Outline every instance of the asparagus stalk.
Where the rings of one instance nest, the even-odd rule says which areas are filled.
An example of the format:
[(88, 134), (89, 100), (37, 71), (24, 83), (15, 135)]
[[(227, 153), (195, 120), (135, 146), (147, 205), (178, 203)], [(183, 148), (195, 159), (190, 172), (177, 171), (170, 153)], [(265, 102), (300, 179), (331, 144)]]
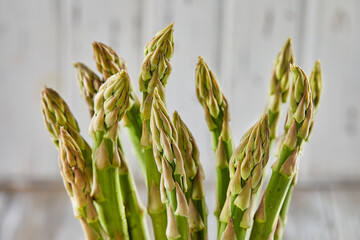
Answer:
[(192, 240), (207, 240), (207, 209), (205, 200), (205, 196), (203, 184), (204, 176), (203, 169), (199, 160), (199, 149), (191, 132), (182, 120), (176, 110), (173, 115), (173, 123), (178, 134), (177, 142), (184, 162), (185, 173), (186, 173), (188, 189), (185, 195), (189, 205), (189, 226)]
[(168, 220), (166, 232), (167, 239), (189, 239), (189, 225), (188, 221), (189, 209), (184, 192), (187, 192), (187, 185), (186, 174), (182, 157), (177, 141), (178, 137), (177, 132), (168, 115), (165, 105), (158, 92), (157, 88), (155, 88), (152, 108), (151, 113), (150, 125), (152, 134), (153, 144), (153, 150), (157, 167), (161, 175), (161, 182), (160, 189), (162, 202), (167, 204)]
[[(146, 157), (144, 152), (140, 145), (141, 138), (142, 132), (142, 118), (140, 110), (140, 102), (130, 83), (130, 107), (126, 112), (124, 118), (124, 123), (125, 127), (127, 127), (132, 144), (136, 155), (140, 165), (141, 170), (144, 176), (146, 176)], [(94, 42), (93, 44), (94, 58), (98, 69), (102, 74), (105, 79), (123, 70), (127, 70), (127, 68), (124, 60), (120, 58), (112, 48), (102, 43)]]
[(100, 87), (103, 83), (104, 82), (100, 77), (84, 64), (79, 62), (74, 63), (74, 65), (76, 69), (77, 78), (78, 82), (78, 85), (80, 89), (81, 95), (84, 99), (88, 106), (90, 115), (92, 117), (94, 113), (94, 98)]
[(79, 219), (83, 227), (87, 239), (105, 239), (108, 237), (104, 231), (98, 219), (98, 215), (90, 196), (90, 182), (85, 173), (85, 162), (81, 150), (74, 139), (70, 135), (63, 127), (61, 127), (59, 137), (59, 165), (64, 184), (73, 206), (75, 217)]
[[(144, 212), (145, 210), (138, 198), (138, 197), (132, 174), (129, 170), (121, 145), (120, 139), (118, 139), (119, 150), (123, 160), (119, 170), (120, 188), (124, 201), (125, 210), (128, 226), (130, 239), (149, 239), (149, 236)], [(133, 144), (139, 160), (144, 160), (144, 155), (140, 147), (141, 126), (140, 103), (131, 86), (130, 80), (128, 80), (129, 87), (129, 104), (130, 106), (125, 113), (124, 118), (128, 118), (126, 126), (128, 127)], [(105, 78), (111, 74), (115, 74), (127, 69), (125, 63), (121, 58), (120, 59), (113, 49), (106, 45), (101, 43), (94, 42), (93, 44), (95, 60), (97, 64), (98, 70), (102, 72), (104, 77)], [(144, 161), (140, 161), (140, 166), (145, 176), (145, 166)]]
[(122, 164), (122, 157), (117, 144), (117, 136), (118, 122), (120, 121), (129, 105), (129, 78), (125, 70), (112, 76), (100, 87), (99, 91), (96, 95), (94, 102), (94, 107), (95, 113), (91, 121), (89, 132), (93, 140), (93, 171), (94, 177), (91, 195), (95, 201), (95, 205), (98, 211), (100, 221), (111, 239), (129, 239), (128, 229), (123, 201), (123, 197), (120, 191), (119, 172), (119, 168)]
[(273, 142), (276, 137), (276, 132), (278, 120), (280, 116), (281, 107), (281, 103), (285, 103), (289, 92), (290, 84), (289, 80), (290, 68), (290, 64), (294, 64), (294, 56), (291, 37), (289, 38), (278, 55), (274, 64), (272, 76), (270, 84), (269, 98), (268, 103), (266, 110), (269, 114), (270, 138), (271, 146)]
[(172, 69), (169, 61), (173, 54), (174, 49), (173, 34), (173, 24), (170, 24), (169, 26), (160, 31), (146, 44), (144, 52), (145, 58), (144, 58), (140, 72), (139, 80), (140, 90), (143, 94), (141, 109), (143, 119), (142, 120), (142, 129), (141, 133), (140, 144), (144, 149), (146, 160), (148, 195), (148, 212), (151, 217), (155, 235), (155, 239), (167, 239), (166, 232), (167, 213), (165, 205), (161, 202), (159, 188), (160, 190), (160, 173), (155, 162), (152, 146), (150, 123), (150, 119), (153, 95), (155, 87), (158, 88), (162, 100), (165, 101), (165, 92), (164, 88)]
[(91, 151), (92, 151), (90, 147), (80, 134), (80, 130), (76, 120), (70, 110), (70, 109), (66, 103), (57, 92), (49, 88), (45, 88), (41, 91), (42, 99), (42, 111), (45, 123), (51, 139), (56, 147), (57, 149), (59, 146), (59, 141), (60, 127), (63, 127), (71, 136), (75, 141), (81, 150), (83, 157), (84, 157), (86, 170), (85, 173), (92, 184), (92, 162)]
[[(270, 144), (269, 151), (270, 153), (274, 142), (277, 137), (277, 130), (278, 120), (281, 114), (281, 105), (286, 103), (289, 91), (290, 85), (289, 77), (290, 73), (290, 65), (294, 63), (294, 54), (293, 50), (292, 41), (290, 37), (284, 45), (282, 49), (278, 54), (274, 64), (271, 78), (269, 91), (268, 102), (265, 110), (269, 115), (270, 139)], [(262, 191), (263, 185), (263, 181), (253, 199), (253, 204), (254, 208), (251, 214), (253, 219), (256, 208), (258, 205), (260, 195)], [(263, 180), (265, 177), (267, 171), (263, 171)]]
[[(306, 140), (307, 142), (309, 138), (313, 127), (314, 122), (314, 118), (318, 110), (318, 107), (320, 100), (322, 89), (322, 76), (321, 65), (320, 60), (316, 61), (310, 76), (309, 82), (312, 95), (313, 109), (313, 116), (310, 123), (309, 132)], [(283, 205), (281, 209), (276, 232), (274, 236), (274, 240), (281, 240), (283, 237), (284, 228), (287, 222), (287, 216), (289, 209), (292, 196), (294, 188), (297, 182), (297, 172), (292, 181), (288, 191), (285, 198)], [(289, 129), (285, 129), (286, 132)]]
[(257, 192), (262, 180), (263, 170), (264, 166), (266, 166), (269, 156), (269, 137), (270, 133), (268, 120), (268, 114), (264, 114), (261, 118), (242, 138), (239, 145), (230, 159), (230, 163), (229, 167), (231, 180), (229, 185), (230, 197), (230, 211), (226, 210), (227, 214), (222, 212), (221, 216), (222, 226), (221, 228), (225, 230), (226, 222), (230, 216), (232, 218), (235, 232), (238, 240), (244, 239), (252, 223), (251, 206), (251, 201), (254, 195)]
[(128, 230), (130, 239), (150, 239), (147, 226), (146, 219), (146, 211), (139, 199), (137, 192), (136, 186), (132, 175), (128, 168), (126, 158), (125, 158), (121, 148), (117, 151), (119, 151), (122, 160), (121, 165), (119, 169), (119, 178), (121, 195), (123, 196), (123, 199), (128, 227)]
[(254, 223), (251, 234), (250, 239), (268, 239), (274, 233), (279, 214), (290, 185), (296, 173), (298, 166), (297, 156), (303, 144), (303, 140), (307, 139), (312, 116), (313, 108), (311, 92), (308, 80), (302, 69), (294, 65), (291, 67), (293, 82), (291, 89), (290, 104), (286, 124), (287, 132), (281, 143), (281, 150), (278, 159), (272, 167), (272, 174), (270, 180), (254, 218)]
[(216, 168), (216, 180), (217, 204), (215, 212), (218, 222), (218, 229), (219, 231), (220, 223), (219, 218), (220, 212), (224, 205), (226, 197), (226, 194), (230, 178), (229, 177), (229, 168), (228, 166), (229, 160), (234, 150), (231, 131), (229, 125), (230, 118), (229, 115), (229, 107), (226, 99), (220, 89), (217, 78), (210, 69), (202, 57), (199, 57), (199, 59), (196, 70), (196, 92), (198, 100), (203, 107), (205, 112), (205, 117), (208, 127), (212, 134), (212, 143), (215, 154)]
[(174, 52), (173, 31), (173, 23), (158, 32), (157, 32), (153, 39), (149, 41), (145, 47), (144, 52), (145, 57), (143, 61), (140, 73), (139, 82), (140, 90), (143, 94), (142, 106), (143, 124), (143, 132), (141, 142), (142, 146), (146, 149), (152, 147), (150, 124), (149, 126), (154, 90), (156, 87), (162, 100), (165, 104), (165, 88), (169, 76), (172, 70), (170, 63), (170, 60)]

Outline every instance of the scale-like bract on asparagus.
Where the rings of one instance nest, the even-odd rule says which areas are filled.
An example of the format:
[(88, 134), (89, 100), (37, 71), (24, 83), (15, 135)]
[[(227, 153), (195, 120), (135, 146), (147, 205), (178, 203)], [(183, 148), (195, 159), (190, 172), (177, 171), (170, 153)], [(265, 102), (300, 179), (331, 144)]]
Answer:
[(94, 97), (99, 90), (100, 86), (102, 85), (104, 81), (95, 73), (83, 63), (78, 62), (73, 64), (76, 69), (76, 71), (78, 83), (80, 90), (81, 95), (84, 99), (87, 104), (89, 109), (90, 115), (92, 117), (94, 113)]
[(230, 217), (233, 221), (234, 227), (237, 239), (244, 239), (252, 223), (251, 206), (253, 196), (257, 192), (262, 180), (263, 170), (267, 163), (269, 156), (269, 139), (270, 133), (268, 115), (266, 112), (261, 118), (252, 128), (248, 130), (242, 138), (239, 145), (231, 157), (229, 165), (230, 177), (231, 178), (229, 188), (230, 192), (227, 199), (230, 203), (230, 211), (227, 209), (223, 209), (221, 216), (222, 225), (221, 232), (225, 229), (223, 223), (227, 223)]
[[(165, 105), (158, 92), (156, 87), (154, 91), (154, 96), (151, 113), (150, 125), (152, 134), (153, 144), (153, 151), (158, 169), (161, 174), (160, 192), (162, 201), (167, 204), (168, 218), (168, 222), (166, 234), (169, 239), (188, 239), (189, 235), (189, 222), (188, 224), (189, 207), (184, 193), (188, 189), (185, 169), (183, 159), (177, 142), (178, 136), (175, 128), (168, 115)], [(173, 220), (175, 220), (175, 226), (173, 221)]]
[(307, 78), (302, 69), (294, 65), (291, 66), (292, 76), (292, 83), (289, 108), (285, 126), (286, 130), (286, 134), (280, 142), (281, 146), (278, 159), (272, 167), (273, 172), (259, 207), (256, 213), (250, 239), (268, 239), (271, 234), (276, 230), (276, 226), (281, 208), (291, 183), (297, 171), (298, 165), (298, 155), (304, 140), (308, 137), (310, 124), (311, 123), (313, 108), (310, 86)]
[(215, 155), (216, 174), (217, 178), (216, 182), (217, 204), (215, 214), (218, 219), (218, 230), (220, 226), (219, 215), (224, 205), (227, 193), (227, 188), (230, 180), (228, 166), (229, 160), (234, 150), (231, 131), (229, 125), (230, 120), (228, 103), (219, 87), (218, 81), (214, 73), (210, 69), (202, 57), (199, 57), (196, 70), (196, 91), (197, 97), (205, 112), (205, 117), (208, 127), (212, 134), (212, 142)]
[(149, 41), (145, 47), (144, 52), (145, 57), (143, 61), (140, 73), (139, 80), (140, 91), (143, 93), (142, 109), (141, 109), (143, 117), (143, 129), (141, 143), (144, 148), (151, 148), (151, 132), (149, 128), (149, 123), (153, 98), (154, 90), (156, 87), (163, 102), (165, 103), (165, 88), (169, 76), (172, 70), (170, 60), (174, 52), (173, 31), (173, 23), (167, 27), (156, 33), (152, 40)]
[(117, 141), (117, 137), (118, 123), (124, 115), (129, 105), (129, 78), (126, 71), (122, 70), (121, 72), (114, 75), (107, 79), (101, 87), (95, 97), (94, 106), (95, 113), (91, 121), (89, 132), (93, 139), (93, 172), (94, 176), (91, 195), (93, 198), (98, 211), (100, 221), (110, 238), (129, 239), (128, 229), (123, 202), (123, 197), (120, 192), (119, 171), (123, 158), (119, 149)]
[(81, 150), (85, 160), (86, 166), (86, 174), (90, 180), (91, 183), (92, 179), (92, 166), (91, 149), (90, 147), (80, 134), (80, 130), (77, 122), (66, 103), (57, 92), (52, 89), (46, 87), (41, 91), (42, 101), (42, 111), (45, 123), (51, 139), (58, 149), (59, 141), (60, 127), (63, 127), (71, 136), (74, 139)]
[(191, 239), (195, 240), (198, 239), (207, 239), (207, 209), (205, 201), (205, 196), (203, 184), (204, 176), (203, 169), (199, 160), (199, 150), (194, 138), (192, 134), (188, 128), (182, 120), (176, 110), (173, 115), (173, 122), (177, 133), (178, 139), (177, 137), (178, 146), (182, 155), (187, 181), (188, 189), (185, 195), (187, 199), (189, 206), (189, 226), (191, 234)]
[(268, 104), (266, 109), (269, 113), (270, 139), (272, 142), (276, 137), (276, 132), (278, 120), (280, 116), (281, 103), (286, 103), (289, 90), (291, 84), (289, 80), (290, 70), (290, 64), (294, 64), (294, 56), (292, 44), (292, 40), (289, 38), (278, 55), (274, 64), (272, 76), (270, 84), (270, 88)]
[(97, 212), (93, 204), (90, 194), (91, 188), (89, 179), (85, 173), (85, 161), (81, 152), (81, 150), (75, 141), (65, 129), (61, 127), (60, 129), (59, 142), (59, 160), (60, 172), (62, 176), (65, 187), (72, 202), (75, 217), (80, 219), (82, 225), (87, 239), (105, 239), (107, 236), (99, 222)]

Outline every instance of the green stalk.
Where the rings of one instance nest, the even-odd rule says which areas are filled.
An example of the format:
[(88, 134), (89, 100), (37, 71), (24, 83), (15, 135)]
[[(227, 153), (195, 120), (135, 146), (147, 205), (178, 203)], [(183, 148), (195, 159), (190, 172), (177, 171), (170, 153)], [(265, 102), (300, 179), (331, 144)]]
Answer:
[(166, 232), (166, 236), (170, 239), (189, 239), (189, 222), (188, 224), (189, 207), (184, 192), (188, 191), (187, 182), (187, 178), (184, 166), (184, 162), (177, 141), (178, 137), (177, 132), (168, 115), (165, 105), (160, 96), (156, 88), (155, 87), (151, 114), (150, 125), (152, 134), (154, 155), (158, 170), (161, 172), (160, 190), (162, 202), (167, 204), (168, 220)]
[[(127, 129), (129, 134), (130, 140), (132, 143), (135, 154), (139, 162), (140, 169), (145, 179), (147, 178), (147, 173), (146, 164), (147, 158), (143, 148), (141, 147), (142, 125), (142, 118), (140, 110), (140, 103), (136, 96), (133, 96), (131, 101), (131, 105), (129, 109), (127, 111), (125, 116), (124, 117), (124, 125)], [(146, 184), (148, 184), (147, 180), (146, 182), (145, 180)]]
[(145, 149), (144, 151), (146, 158), (146, 162), (147, 176), (146, 180), (148, 185), (148, 207), (147, 209), (152, 221), (153, 228), (155, 239), (167, 239), (165, 231), (166, 227), (167, 218), (166, 207), (162, 202), (160, 196), (160, 192), (159, 188), (160, 184), (160, 173), (157, 168), (155, 161), (154, 156), (152, 149)]
[[(307, 142), (309, 138), (312, 131), (314, 122), (314, 118), (317, 113), (321, 95), (322, 89), (322, 77), (321, 64), (318, 59), (315, 63), (309, 79), (310, 86), (314, 111), (313, 112), (313, 116), (310, 124), (308, 137), (306, 139)], [(287, 193), (282, 207), (280, 213), (279, 224), (281, 225), (277, 229), (274, 239), (279, 239), (280, 240), (283, 238), (283, 234), (284, 228), (287, 222), (287, 216), (289, 209), (294, 188), (295, 187), (297, 178), (295, 176), (289, 188)]]
[[(221, 231), (224, 231), (229, 218), (232, 218), (233, 222), (233, 227), (238, 240), (244, 239), (252, 223), (252, 211), (251, 202), (254, 196), (257, 192), (262, 180), (262, 175), (263, 169), (268, 160), (269, 154), (269, 138), (270, 132), (268, 120), (268, 114), (264, 114), (258, 122), (251, 128), (245, 134), (242, 138), (238, 147), (235, 151), (230, 160), (229, 169), (231, 179), (227, 196), (227, 198), (230, 204), (230, 212), (226, 205), (221, 215)], [(220, 232), (219, 238), (221, 238), (222, 232)]]
[(128, 225), (130, 239), (150, 239), (147, 227), (145, 210), (138, 198), (136, 187), (134, 183), (133, 177), (129, 171), (127, 164), (125, 159), (122, 160), (119, 172), (119, 177), (121, 194), (123, 197), (126, 216), (127, 221)]
[(90, 182), (85, 173), (85, 162), (80, 148), (66, 130), (61, 127), (59, 138), (59, 162), (61, 173), (65, 187), (72, 202), (75, 217), (80, 220), (87, 239), (104, 239), (107, 235), (101, 226), (98, 218), (98, 214), (93, 204), (90, 194)]
[(92, 119), (89, 132), (93, 139), (93, 170), (94, 178), (92, 190), (92, 196), (99, 214), (100, 222), (111, 239), (129, 239), (129, 235), (124, 206), (124, 198), (120, 191), (119, 168), (122, 164), (122, 157), (117, 144), (117, 138), (118, 122), (120, 121), (129, 105), (129, 78), (126, 71), (122, 70), (121, 72), (112, 76), (100, 87), (99, 91), (96, 95), (94, 102), (94, 109), (95, 113)]
[[(130, 105), (128, 109), (125, 114), (124, 119), (125, 127), (127, 127), (132, 144), (136, 155), (139, 162), (140, 168), (143, 174), (144, 178), (146, 177), (146, 157), (140, 145), (141, 138), (142, 134), (142, 118), (140, 110), (140, 103), (130, 83)], [(93, 45), (94, 58), (98, 69), (102, 74), (105, 79), (123, 70), (127, 70), (127, 68), (124, 60), (118, 56), (114, 50), (111, 47), (99, 42), (94, 42)]]
[(310, 86), (307, 78), (303, 70), (296, 66), (292, 66), (291, 69), (292, 70), (293, 82), (291, 90), (290, 105), (286, 122), (286, 134), (281, 143), (281, 150), (277, 161), (272, 167), (272, 174), (261, 203), (255, 215), (255, 219), (250, 239), (268, 239), (274, 233), (279, 214), (290, 185), (297, 171), (298, 165), (297, 159), (299, 150), (302, 146), (303, 140), (307, 139), (312, 117), (313, 107)]
[(286, 103), (289, 92), (290, 84), (289, 78), (290, 70), (290, 64), (294, 64), (294, 56), (291, 37), (289, 38), (278, 55), (274, 64), (272, 77), (270, 83), (270, 88), (267, 107), (266, 106), (266, 110), (269, 114), (270, 138), (270, 142), (272, 143), (276, 137), (276, 132), (279, 116), (280, 118), (281, 107), (281, 103)]
[(59, 138), (60, 128), (63, 127), (70, 135), (75, 141), (81, 150), (83, 156), (85, 161), (86, 168), (85, 173), (91, 184), (92, 182), (92, 156), (91, 158), (92, 151), (90, 147), (80, 134), (80, 130), (77, 122), (66, 103), (57, 92), (49, 88), (44, 88), (41, 93), (42, 99), (42, 103), (41, 107), (46, 127), (54, 144), (57, 149), (59, 145)]
[(217, 217), (218, 225), (218, 233), (220, 230), (220, 213), (223, 208), (226, 198), (226, 194), (230, 179), (228, 167), (229, 161), (234, 149), (229, 123), (230, 119), (228, 102), (221, 91), (216, 77), (210, 69), (202, 57), (199, 57), (199, 59), (196, 70), (196, 91), (198, 100), (203, 107), (205, 112), (205, 118), (213, 139), (212, 143), (215, 154), (216, 176), (216, 194), (217, 204), (215, 212), (215, 216)]
[(160, 173), (154, 157), (154, 153), (152, 147), (152, 143), (150, 125), (150, 121), (153, 93), (156, 86), (160, 91), (162, 99), (165, 102), (165, 86), (172, 69), (169, 61), (173, 54), (174, 49), (173, 34), (173, 24), (170, 25), (156, 34), (146, 45), (144, 51), (145, 58), (144, 58), (140, 72), (139, 80), (140, 90), (143, 94), (143, 100), (141, 106), (142, 119), (141, 136), (137, 135), (137, 140), (141, 139), (138, 144), (142, 147), (145, 154), (146, 171), (147, 177), (146, 177), (148, 189), (148, 212), (152, 220), (155, 239), (167, 239), (166, 233), (167, 217), (166, 206), (162, 202), (160, 198)]
[(179, 148), (183, 158), (185, 171), (187, 179), (188, 190), (185, 194), (189, 207), (189, 227), (192, 240), (207, 240), (207, 210), (203, 185), (204, 176), (202, 167), (199, 158), (199, 152), (198, 147), (192, 134), (177, 112), (175, 111), (173, 115), (173, 123), (177, 132), (178, 139), (177, 140)]
[[(271, 153), (274, 143), (277, 137), (277, 128), (279, 117), (280, 119), (282, 104), (287, 103), (287, 97), (289, 93), (290, 83), (289, 77), (290, 75), (290, 65), (294, 63), (294, 55), (292, 41), (290, 37), (284, 45), (282, 49), (278, 54), (273, 67), (272, 75), (270, 83), (268, 101), (265, 111), (269, 114), (270, 140), (269, 152)], [(258, 206), (259, 202), (260, 194), (263, 188), (263, 181), (259, 187), (258, 193), (254, 196), (253, 203), (254, 206)], [(263, 171), (263, 180), (267, 171)], [(254, 210), (251, 214), (252, 219), (255, 213)]]

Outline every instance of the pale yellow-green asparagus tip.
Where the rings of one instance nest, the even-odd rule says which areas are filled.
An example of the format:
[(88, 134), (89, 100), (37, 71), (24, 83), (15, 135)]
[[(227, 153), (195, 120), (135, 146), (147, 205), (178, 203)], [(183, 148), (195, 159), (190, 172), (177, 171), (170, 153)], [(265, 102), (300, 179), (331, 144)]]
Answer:
[(106, 137), (114, 140), (116, 138), (117, 130), (117, 124), (121, 119), (124, 115), (129, 106), (129, 96), (130, 86), (129, 77), (126, 71), (123, 70), (119, 73), (117, 73), (108, 78), (104, 84), (100, 88), (98, 93), (96, 94), (94, 102), (94, 109), (95, 113), (92, 119), (89, 132), (91, 136), (96, 131), (106, 131), (109, 136)]

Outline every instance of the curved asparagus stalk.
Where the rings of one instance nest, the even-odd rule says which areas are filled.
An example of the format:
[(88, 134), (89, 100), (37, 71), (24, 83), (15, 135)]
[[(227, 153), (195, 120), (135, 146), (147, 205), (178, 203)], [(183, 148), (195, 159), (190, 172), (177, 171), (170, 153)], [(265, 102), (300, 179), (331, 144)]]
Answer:
[[(312, 117), (309, 129), (309, 133), (306, 139), (307, 142), (311, 133), (314, 122), (314, 118), (318, 110), (318, 107), (320, 100), (322, 89), (322, 77), (321, 64), (319, 60), (317, 60), (314, 66), (309, 79), (313, 105), (313, 117)], [(276, 232), (274, 236), (274, 240), (282, 239), (285, 226), (287, 222), (287, 216), (289, 209), (292, 196), (294, 188), (297, 182), (297, 173), (292, 181), (288, 191), (281, 209)]]
[(46, 87), (41, 91), (42, 99), (42, 111), (45, 123), (51, 139), (56, 147), (58, 149), (59, 141), (60, 127), (63, 127), (71, 136), (75, 141), (81, 150), (83, 156), (85, 161), (86, 169), (85, 174), (89, 179), (92, 184), (92, 162), (91, 151), (92, 151), (90, 147), (80, 134), (80, 130), (76, 120), (70, 110), (66, 103), (57, 92), (52, 89)]
[(229, 177), (229, 170), (228, 166), (229, 160), (234, 150), (231, 131), (229, 125), (230, 118), (229, 115), (229, 107), (226, 99), (221, 91), (216, 77), (207, 65), (203, 58), (199, 56), (199, 59), (196, 70), (196, 92), (198, 100), (203, 107), (205, 112), (205, 117), (208, 127), (212, 134), (212, 139), (213, 149), (215, 153), (216, 169), (216, 173), (217, 179), (216, 184), (217, 200), (217, 204), (215, 212), (218, 222), (218, 231), (220, 225), (219, 216), (225, 202), (227, 190), (230, 178)]
[[(136, 155), (140, 165), (141, 170), (144, 176), (146, 176), (146, 156), (140, 144), (142, 133), (142, 118), (140, 110), (140, 102), (130, 83), (130, 106), (126, 112), (124, 118), (124, 123), (125, 127), (127, 127), (132, 144)], [(127, 70), (127, 68), (124, 60), (118, 56), (114, 50), (111, 47), (99, 42), (93, 42), (94, 58), (98, 69), (103, 75), (104, 79), (106, 79), (112, 75), (117, 73), (123, 70)]]
[(150, 125), (152, 134), (153, 144), (153, 150), (157, 167), (161, 175), (160, 193), (162, 193), (161, 198), (163, 203), (166, 203), (168, 215), (168, 222), (166, 232), (167, 239), (189, 239), (189, 226), (188, 221), (189, 209), (184, 192), (187, 192), (187, 182), (183, 159), (177, 143), (177, 132), (169, 117), (165, 106), (156, 88), (155, 88), (152, 108), (151, 113)]
[(308, 137), (309, 129), (312, 117), (313, 107), (310, 86), (307, 78), (302, 69), (296, 66), (291, 66), (293, 81), (290, 99), (290, 104), (286, 124), (287, 133), (280, 144), (282, 144), (280, 153), (278, 159), (272, 167), (273, 172), (259, 207), (256, 213), (250, 239), (268, 239), (271, 234), (275, 231), (276, 225), (281, 208), (290, 185), (293, 179), (298, 167), (297, 157), (304, 140)]
[(276, 132), (278, 120), (280, 116), (281, 107), (281, 103), (285, 103), (289, 92), (290, 84), (289, 80), (290, 68), (290, 64), (294, 64), (294, 56), (291, 37), (289, 38), (278, 55), (274, 64), (272, 76), (270, 84), (269, 98), (268, 103), (266, 110), (269, 114), (270, 138), (271, 146), (276, 136)]
[[(230, 210), (228, 213), (233, 220), (233, 226), (238, 240), (244, 239), (252, 223), (251, 206), (251, 200), (256, 193), (262, 181), (263, 171), (264, 166), (266, 166), (269, 156), (269, 137), (270, 133), (268, 119), (268, 114), (264, 114), (261, 118), (242, 138), (239, 145), (230, 159), (230, 163), (229, 167), (231, 180), (229, 185), (230, 195)], [(226, 214), (222, 213), (222, 221), (227, 220)], [(225, 230), (226, 222), (220, 228)]]
[(97, 212), (90, 196), (90, 182), (85, 173), (85, 161), (81, 152), (81, 150), (75, 141), (65, 129), (61, 127), (59, 137), (59, 162), (60, 170), (66, 190), (72, 202), (75, 217), (80, 219), (82, 225), (87, 239), (106, 239), (107, 236), (99, 222)]
[(164, 88), (171, 71), (170, 58), (172, 57), (174, 49), (173, 34), (173, 24), (170, 24), (169, 26), (159, 32), (149, 41), (145, 47), (144, 53), (145, 55), (140, 72), (139, 80), (140, 90), (143, 94), (141, 109), (142, 115), (142, 128), (140, 140), (140, 144), (144, 150), (146, 158), (146, 163), (148, 194), (148, 212), (152, 220), (155, 235), (155, 239), (167, 239), (166, 232), (167, 213), (165, 205), (161, 202), (159, 189), (160, 187), (160, 173), (155, 162), (152, 146), (150, 123), (150, 119), (153, 95), (156, 86), (160, 91), (162, 100), (165, 101), (165, 92)]
[(129, 239), (128, 229), (123, 201), (123, 197), (120, 192), (119, 172), (119, 168), (122, 164), (122, 160), (117, 143), (117, 136), (118, 122), (120, 121), (129, 105), (129, 78), (125, 70), (119, 73), (114, 75), (107, 79), (105, 83), (101, 86), (95, 97), (94, 104), (95, 113), (91, 121), (89, 132), (93, 140), (93, 171), (94, 177), (91, 195), (94, 199), (95, 205), (98, 211), (100, 221), (108, 235), (113, 239)]
[(74, 65), (76, 69), (76, 73), (78, 82), (78, 85), (80, 89), (81, 95), (84, 99), (87, 104), (89, 109), (90, 115), (92, 117), (94, 113), (94, 97), (99, 90), (100, 86), (102, 85), (104, 81), (98, 77), (96, 73), (95, 73), (89, 68), (84, 64), (79, 62), (74, 63)]
[(192, 134), (180, 117), (176, 110), (173, 115), (173, 123), (177, 132), (178, 139), (177, 140), (178, 144), (184, 163), (185, 173), (186, 173), (188, 189), (185, 195), (189, 205), (189, 226), (192, 240), (207, 240), (207, 209), (205, 200), (205, 196), (203, 184), (204, 176), (203, 169), (199, 160), (199, 152), (198, 147)]

